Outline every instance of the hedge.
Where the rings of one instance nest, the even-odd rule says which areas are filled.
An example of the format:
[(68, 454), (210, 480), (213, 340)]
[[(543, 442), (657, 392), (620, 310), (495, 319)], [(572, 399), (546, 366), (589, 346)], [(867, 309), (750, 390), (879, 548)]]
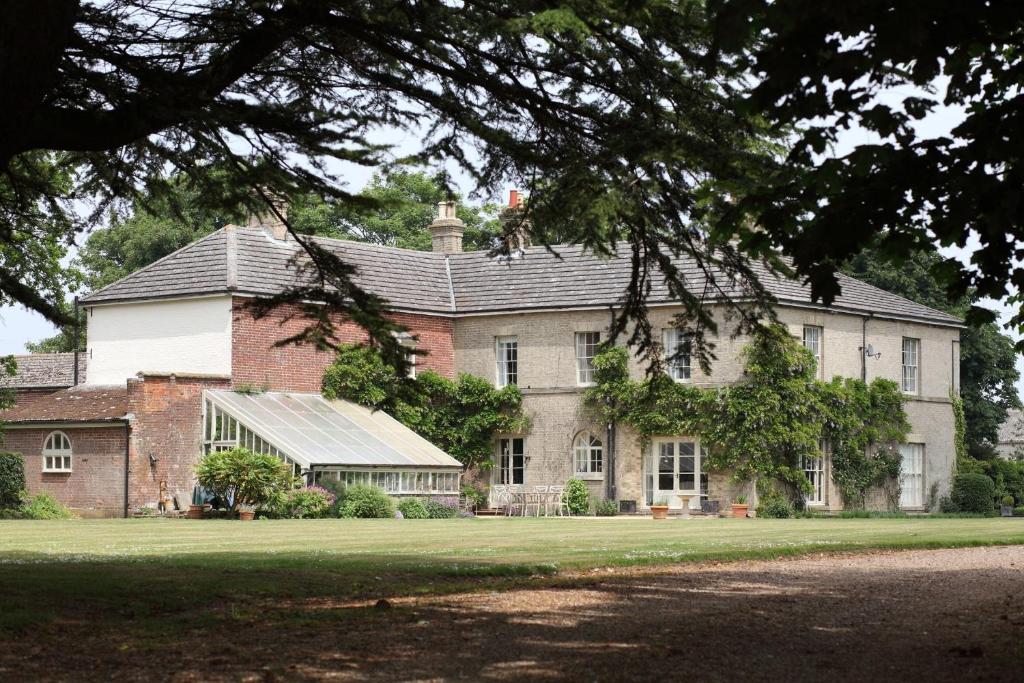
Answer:
[(952, 500), (961, 512), (982, 513), (991, 514), (994, 509), (995, 484), (992, 479), (981, 473), (964, 473), (956, 476), (953, 483), (951, 495)]
[(24, 459), (20, 453), (0, 452), (0, 509), (15, 509), (21, 506), (20, 494), (25, 488), (25, 480)]

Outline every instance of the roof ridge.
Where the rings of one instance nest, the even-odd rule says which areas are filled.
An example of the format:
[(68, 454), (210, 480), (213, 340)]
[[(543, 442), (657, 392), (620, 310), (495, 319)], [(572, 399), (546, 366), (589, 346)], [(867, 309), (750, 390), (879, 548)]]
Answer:
[(223, 232), (225, 226), (222, 227), (194, 241), (187, 244), (165, 256), (106, 285), (97, 290), (90, 292), (85, 296), (80, 298), (80, 302), (85, 303), (90, 299), (119, 284), (142, 273), (144, 273), (169, 260), (181, 253), (193, 248)]

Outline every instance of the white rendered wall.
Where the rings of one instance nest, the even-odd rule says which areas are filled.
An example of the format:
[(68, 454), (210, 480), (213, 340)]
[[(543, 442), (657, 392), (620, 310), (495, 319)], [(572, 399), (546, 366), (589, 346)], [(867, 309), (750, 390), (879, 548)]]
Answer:
[(231, 371), (231, 297), (217, 297), (97, 306), (90, 308), (87, 327), (89, 356), (86, 383), (94, 385), (121, 384), (141, 371), (191, 373), (229, 375)]

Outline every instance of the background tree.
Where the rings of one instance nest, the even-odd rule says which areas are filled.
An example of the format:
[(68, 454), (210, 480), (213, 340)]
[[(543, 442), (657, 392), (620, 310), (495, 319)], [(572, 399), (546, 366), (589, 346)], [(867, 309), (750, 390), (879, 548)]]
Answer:
[[(998, 439), (998, 428), (1006, 419), (1008, 409), (1022, 407), (1015, 384), (1020, 377), (1015, 365), (1014, 342), (1001, 332), (998, 324), (987, 322), (964, 330), (961, 335), (961, 358), (960, 371), (961, 393), (966, 421), (965, 440), (971, 454), (977, 457), (991, 451), (991, 447)], [(943, 267), (944, 259), (933, 250), (913, 252), (898, 266), (880, 256), (876, 250), (865, 250), (850, 260), (842, 269), (849, 275), (932, 308), (963, 317), (970, 308), (970, 295), (950, 301), (943, 284), (936, 275)]]
[[(62, 167), (75, 170), (75, 193), (95, 201), (94, 221), (113, 203), (172, 192), (168, 178), (182, 172), (195, 182), (209, 207), (256, 209), (268, 190), (291, 197), (311, 193), (353, 206), (367, 202), (344, 189), (336, 161), (377, 167), (393, 160), (392, 149), (377, 142), (381, 130), (398, 131), (416, 143), (403, 160), (457, 163), (483, 193), (494, 196), (511, 185), (528, 191), (534, 241), (549, 244), (555, 225), (597, 253), (608, 253), (617, 240), (628, 239), (634, 268), (613, 333), (638, 320), (629, 340), (645, 352), (656, 340), (646, 319), (646, 297), (654, 271), (660, 268), (685, 312), (676, 323), (694, 334), (694, 358), (707, 366), (712, 350), (703, 332), (716, 326), (705, 304), (712, 295), (728, 296), (743, 321), (769, 316), (767, 294), (727, 236), (710, 236), (704, 228), (774, 166), (762, 121), (741, 109), (742, 92), (732, 72), (708, 77), (710, 38), (701, 0), (661, 3), (594, 2), (559, 7), (537, 0), (465, 3), (315, 0), (240, 3), (233, 0), (205, 0), (187, 5), (131, 0), (102, 2), (9, 0), (0, 6), (0, 89), (6, 96), (0, 115), (0, 167), (17, 193), (0, 211), (43, 203), (64, 220), (71, 212), (24, 159), (35, 152), (60, 152)], [(395, 364), (405, 359), (384, 302), (354, 285), (351, 268), (301, 236), (313, 281), (261, 304), (318, 301), (305, 340), (333, 344), (332, 312), (360, 324)], [(668, 258), (674, 254), (690, 254), (714, 276), (710, 292), (690, 292)], [(0, 291), (56, 320), (67, 320), (54, 296), (30, 296), (0, 276)], [(202, 177), (211, 164), (228, 174), (224, 183)], [(19, 233), (36, 229), (39, 221), (8, 222)], [(782, 267), (775, 254), (760, 254), (769, 267)]]

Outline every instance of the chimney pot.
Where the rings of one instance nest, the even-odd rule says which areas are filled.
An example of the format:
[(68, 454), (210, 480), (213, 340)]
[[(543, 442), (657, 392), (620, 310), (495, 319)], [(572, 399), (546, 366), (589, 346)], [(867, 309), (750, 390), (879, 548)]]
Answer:
[(511, 208), (517, 208), (520, 202), (519, 191), (514, 189), (510, 191), (509, 198), (509, 202), (508, 206)]
[(457, 206), (455, 201), (444, 201), (437, 204), (437, 216), (429, 226), (432, 237), (432, 251), (443, 253), (457, 253), (462, 252), (462, 242), (465, 229), (465, 225), (457, 216), (456, 210)]

